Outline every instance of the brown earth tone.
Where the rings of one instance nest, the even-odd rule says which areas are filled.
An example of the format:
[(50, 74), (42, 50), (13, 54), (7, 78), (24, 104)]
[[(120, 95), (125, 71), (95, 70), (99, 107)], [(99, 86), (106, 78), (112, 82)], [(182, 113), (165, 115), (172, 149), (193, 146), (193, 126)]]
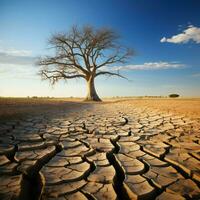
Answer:
[[(131, 100), (102, 103), (57, 102), (52, 107), (52, 103), (44, 102), (45, 108), (38, 101), (33, 108), (34, 112), (29, 111), (29, 116), (25, 113), (21, 118), (5, 119), (0, 124), (0, 199), (57, 199), (61, 200), (70, 199), (101, 199), (142, 199), (157, 200), (200, 199), (200, 123), (198, 117), (200, 100), (166, 100), (160, 99)], [(15, 110), (14, 114), (19, 113), (19, 103)], [(193, 111), (192, 104), (196, 106)], [(21, 105), (26, 105), (25, 101)]]

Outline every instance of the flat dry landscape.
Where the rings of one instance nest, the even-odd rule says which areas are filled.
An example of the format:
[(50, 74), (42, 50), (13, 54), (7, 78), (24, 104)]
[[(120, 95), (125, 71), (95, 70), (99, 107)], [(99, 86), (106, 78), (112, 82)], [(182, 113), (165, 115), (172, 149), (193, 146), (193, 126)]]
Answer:
[(143, 98), (145, 99), (138, 99), (130, 100), (130, 103), (134, 106), (143, 107), (147, 107), (156, 109), (167, 112), (177, 114), (183, 115), (187, 116), (191, 118), (200, 119), (200, 99), (198, 98), (194, 99), (196, 98), (190, 99), (191, 98), (185, 99), (177, 99), (163, 98), (156, 99), (158, 98), (152, 99), (147, 99)]
[(101, 200), (118, 199), (167, 200), (200, 199), (200, 99), (124, 99), (108, 99), (101, 103), (81, 102), (81, 99), (46, 99), (0, 98), (0, 107), (0, 199), (68, 199), (75, 200), (97, 199)]
[[(0, 98), (0, 118), (7, 117), (19, 116), (25, 114), (36, 113), (42, 113), (58, 111), (63, 109), (67, 111), (79, 108), (82, 104), (89, 104), (85, 102), (80, 98)], [(115, 103), (120, 102), (125, 105), (130, 104), (135, 107), (148, 107), (168, 112), (171, 112), (175, 114), (185, 115), (191, 118), (200, 118), (200, 99), (198, 98), (179, 99), (159, 98), (144, 98), (122, 99), (114, 99), (104, 99), (104, 103)]]
[(81, 103), (82, 105), (81, 99), (75, 98), (0, 98), (0, 119), (2, 119), (7, 118), (5, 119), (20, 117), (29, 114), (38, 114), (52, 112), (63, 110), (69, 111), (69, 110), (78, 108)]

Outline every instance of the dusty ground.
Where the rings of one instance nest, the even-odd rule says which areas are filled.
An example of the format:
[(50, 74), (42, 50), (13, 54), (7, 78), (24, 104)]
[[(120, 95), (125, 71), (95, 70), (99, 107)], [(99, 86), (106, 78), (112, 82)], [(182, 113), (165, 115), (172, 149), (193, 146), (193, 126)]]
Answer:
[(79, 104), (83, 104), (82, 99), (72, 98), (0, 98), (0, 119), (4, 119), (5, 118), (7, 119), (19, 117), (32, 113), (30, 114), (36, 114), (52, 112), (63, 110), (67, 111), (79, 108)]
[[(67, 111), (79, 108), (83, 104), (88, 104), (82, 100), (84, 99), (79, 98), (36, 98), (38, 99), (30, 98), (0, 98), (0, 118), (8, 118), (32, 113), (33, 114), (52, 112), (63, 110)], [(156, 98), (154, 99), (150, 98), (146, 98), (138, 99), (140, 98), (130, 99), (112, 99), (104, 99), (104, 103), (123, 102), (124, 105), (128, 104), (132, 104), (132, 106), (137, 107), (148, 107), (164, 111), (187, 116), (191, 118), (200, 118), (200, 99), (196, 98), (190, 99), (191, 98), (185, 99), (174, 99)]]
[(184, 115), (194, 119), (195, 117), (196, 119), (199, 118), (200, 120), (200, 99), (189, 99), (191, 98), (185, 99), (173, 99), (167, 98), (169, 99), (162, 98), (164, 99), (136, 99), (128, 101), (132, 104), (132, 105), (137, 107), (146, 106), (150, 108), (158, 109), (164, 111), (176, 114)]
[[(85, 103), (57, 100), (41, 101), (37, 99), (28, 103), (24, 100), (20, 103), (10, 101), (7, 105), (7, 115), (1, 110), (0, 114), (4, 119), (0, 124), (0, 199), (61, 199), (81, 200), (90, 199), (134, 199), (165, 200), (200, 199), (200, 124), (199, 120), (200, 108), (200, 101), (192, 99), (167, 100), (163, 99), (141, 99), (131, 100), (101, 103)], [(0, 107), (5, 108), (5, 98)], [(16, 118), (11, 118), (14, 114)]]

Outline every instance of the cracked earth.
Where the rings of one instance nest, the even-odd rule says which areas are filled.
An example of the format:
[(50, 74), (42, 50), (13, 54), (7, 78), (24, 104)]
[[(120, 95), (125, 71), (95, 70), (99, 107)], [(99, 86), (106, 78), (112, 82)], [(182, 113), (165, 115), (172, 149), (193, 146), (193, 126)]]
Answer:
[(45, 199), (50, 200), (54, 199), (63, 200), (92, 200), (96, 199), (103, 200), (121, 199), (166, 200), (200, 199), (200, 122), (178, 115), (171, 114), (146, 107), (139, 108), (129, 104), (116, 103), (114, 104), (97, 104), (83, 105), (79, 111), (75, 110), (68, 113), (60, 111), (56, 113), (30, 116), (22, 120), (12, 120), (0, 123), (0, 199)]

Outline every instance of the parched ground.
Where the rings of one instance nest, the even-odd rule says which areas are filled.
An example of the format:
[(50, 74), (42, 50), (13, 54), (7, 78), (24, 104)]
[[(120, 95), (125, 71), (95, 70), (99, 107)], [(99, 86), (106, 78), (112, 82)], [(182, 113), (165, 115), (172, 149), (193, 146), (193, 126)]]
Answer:
[[(63, 200), (67, 199), (76, 200), (97, 199), (101, 200), (110, 199), (148, 199), (165, 200), (200, 199), (200, 101), (192, 99), (169, 100), (165, 99), (136, 99), (112, 102), (98, 103), (87, 103), (59, 101), (41, 103), (38, 99), (34, 105), (25, 101), (14, 106), (10, 100), (11, 109), (7, 107), (8, 114), (0, 113), (4, 119), (0, 124), (0, 199), (56, 199)], [(31, 106), (29, 113), (21, 111), (19, 104), (24, 108)], [(1, 107), (5, 105), (5, 100)], [(13, 114), (17, 117), (12, 118)]]

